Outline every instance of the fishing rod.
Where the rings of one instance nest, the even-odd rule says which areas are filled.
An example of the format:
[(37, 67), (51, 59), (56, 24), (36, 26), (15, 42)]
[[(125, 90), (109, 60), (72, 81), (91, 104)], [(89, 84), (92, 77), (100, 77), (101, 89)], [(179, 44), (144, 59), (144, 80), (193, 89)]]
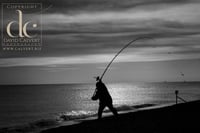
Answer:
[(122, 46), (122, 50), (121, 48), (120, 50), (113, 58), (109, 63), (104, 71), (101, 76), (100, 79), (101, 80), (104, 76), (106, 72), (117, 56), (125, 49), (130, 45), (135, 42), (139, 40), (146, 39), (154, 39), (150, 37), (139, 37), (129, 42), (123, 47)]

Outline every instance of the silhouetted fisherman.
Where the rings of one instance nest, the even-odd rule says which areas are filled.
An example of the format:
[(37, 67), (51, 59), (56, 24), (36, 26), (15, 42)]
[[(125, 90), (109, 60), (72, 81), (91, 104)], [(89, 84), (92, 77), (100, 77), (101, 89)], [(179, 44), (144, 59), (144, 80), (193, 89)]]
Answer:
[(102, 113), (104, 109), (106, 106), (112, 111), (115, 116), (119, 115), (118, 114), (116, 110), (113, 106), (112, 102), (112, 98), (109, 93), (107, 88), (104, 83), (103, 83), (99, 77), (96, 77), (96, 81), (97, 81), (96, 85), (96, 89), (94, 95), (92, 96), (92, 100), (98, 100), (99, 98), (99, 104), (98, 115), (98, 119), (101, 119), (102, 115)]

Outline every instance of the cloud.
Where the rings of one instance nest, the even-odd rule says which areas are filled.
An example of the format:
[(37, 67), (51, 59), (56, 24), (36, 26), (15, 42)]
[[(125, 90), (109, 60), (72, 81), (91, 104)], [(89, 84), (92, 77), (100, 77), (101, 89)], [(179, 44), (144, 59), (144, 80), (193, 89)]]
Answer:
[[(107, 63), (111, 61), (115, 54), (93, 54), (91, 55), (85, 55), (66, 57), (42, 57), (22, 58), (12, 58), (0, 59), (0, 67), (44, 67), (49, 69), (47, 70), (52, 70), (52, 68), (55, 70), (54, 68), (58, 68), (56, 70), (67, 70), (78, 69), (75, 67), (73, 67), (73, 65), (82, 64), (92, 64)], [(176, 48), (168, 46), (168, 47), (149, 48), (144, 49), (140, 50), (137, 51), (133, 48), (128, 49), (127, 52), (122, 53), (118, 58), (116, 58), (115, 62), (145, 62), (158, 61), (177, 60), (196, 59), (200, 58), (200, 50), (194, 50), (188, 51), (188, 49), (186, 49), (178, 47)]]
[(16, 66), (14, 67), (23, 66), (46, 66), (48, 67), (52, 65), (57, 65), (74, 64), (97, 63), (101, 63), (109, 61), (109, 55), (87, 55), (85, 56), (81, 56), (63, 57), (50, 57), (26, 58), (14, 58), (0, 59), (0, 67), (11, 67)]
[[(11, 60), (10, 64), (15, 66), (34, 65), (34, 61), (36, 65), (60, 64), (67, 63), (92, 63), (90, 62), (100, 63), (101, 62), (94, 59), (103, 60), (103, 62), (108, 62), (102, 57), (110, 57), (128, 42), (133, 39), (140, 36), (148, 36), (153, 37), (155, 41), (150, 40), (146, 41), (140, 41), (130, 46), (130, 48), (134, 47), (132, 55), (127, 54), (127, 58), (134, 57), (136, 61), (145, 61), (148, 59), (145, 54), (140, 55), (141, 51), (146, 52), (150, 49), (151, 52), (157, 56), (170, 52), (168, 48), (174, 49), (173, 53), (178, 52), (177, 55), (183, 53), (187, 53), (180, 56), (174, 56), (174, 59), (183, 59), (183, 57), (187, 58), (191, 54), (196, 58), (197, 53), (192, 54), (192, 52), (196, 50), (190, 47), (198, 48), (200, 25), (199, 26), (200, 17), (200, 5), (197, 1), (191, 0), (133, 0), (124, 0), (123, 2), (118, 0), (71, 0), (67, 1), (61, 0), (60, 2), (47, 0), (43, 2), (44, 6), (53, 5), (53, 6), (49, 13), (48, 11), (43, 14), (43, 51), (40, 53), (29, 53), (25, 55), (18, 53), (0, 53), (0, 56), (4, 58), (13, 57), (18, 57), (16, 62)], [(30, 62), (19, 57), (24, 57), (24, 56), (32, 58)], [(158, 58), (154, 57), (148, 60), (154, 61), (158, 59), (161, 60), (161, 56)], [(9, 62), (2, 64), (3, 67), (10, 63)], [(52, 60), (58, 58), (58, 63)], [(167, 60), (164, 56), (162, 60)], [(82, 57), (88, 58), (83, 60)], [(124, 56), (124, 61), (127, 61)], [(162, 50), (159, 52), (156, 50)]]
[[(98, 11), (108, 11), (112, 10), (115, 11), (119, 11), (134, 8), (140, 7), (141, 8), (145, 6), (145, 8), (149, 7), (149, 9), (156, 9), (155, 6), (158, 5), (167, 5), (178, 4), (176, 5), (182, 4), (198, 2), (198, 0), (123, 0), (123, 2), (120, 0), (61, 0), (57, 1), (51, 0), (29, 0), (28, 2), (33, 3), (42, 3), (45, 11), (43, 12), (48, 13), (53, 13), (51, 12), (61, 13), (65, 13), (71, 14), (83, 12)], [(8, 2), (15, 3), (17, 2), (22, 3), (27, 3), (27, 1), (28, 0), (1, 0), (2, 3), (10, 3)]]
[[(152, 6), (154, 6), (154, 10), (155, 10), (155, 5), (159, 5), (174, 4), (184, 4), (189, 3), (198, 2), (198, 0), (123, 0), (123, 2), (120, 0), (66, 0), (59, 0), (59, 3), (58, 1), (48, 0), (43, 0), (42, 2), (45, 7), (48, 7), (49, 5), (53, 5), (52, 9), (51, 9), (46, 13), (58, 12), (67, 13), (71, 14), (83, 12), (98, 11), (111, 11), (109, 10), (118, 11), (125, 10), (133, 8), (140, 7), (140, 8), (145, 6), (145, 9), (148, 5), (150, 9), (153, 9)], [(34, 2), (41, 2), (41, 0), (34, 0)]]

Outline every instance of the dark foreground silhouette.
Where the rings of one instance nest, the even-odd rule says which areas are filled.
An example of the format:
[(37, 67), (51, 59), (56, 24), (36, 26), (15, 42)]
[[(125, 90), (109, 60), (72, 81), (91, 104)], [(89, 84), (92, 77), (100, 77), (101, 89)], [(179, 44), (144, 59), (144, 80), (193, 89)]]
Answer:
[(155, 109), (146, 110), (135, 112), (123, 114), (120, 114), (117, 119), (113, 116), (103, 118), (99, 121), (100, 120), (89, 120), (82, 122), (78, 124), (68, 126), (64, 126), (47, 130), (42, 132), (43, 133), (69, 133), (73, 132), (96, 133), (192, 133), (199, 132), (200, 130), (199, 122), (200, 118), (200, 101), (193, 101), (195, 102), (190, 102), (171, 106)]
[(112, 111), (115, 116), (119, 115), (118, 114), (115, 108), (113, 107), (112, 98), (109, 93), (107, 88), (104, 83), (103, 83), (99, 77), (97, 77), (96, 80), (97, 81), (96, 86), (95, 92), (91, 99), (94, 100), (98, 100), (99, 98), (99, 104), (98, 115), (98, 119), (101, 119), (102, 115), (102, 113), (105, 107), (107, 107)]

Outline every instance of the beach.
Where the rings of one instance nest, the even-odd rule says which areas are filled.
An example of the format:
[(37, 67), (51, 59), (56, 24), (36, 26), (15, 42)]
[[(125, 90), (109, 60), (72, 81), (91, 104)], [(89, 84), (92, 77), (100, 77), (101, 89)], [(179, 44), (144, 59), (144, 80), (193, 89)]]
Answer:
[(73, 132), (96, 133), (127, 133), (131, 132), (138, 133), (169, 133), (173, 132), (180, 133), (188, 133), (197, 132), (200, 128), (199, 124), (200, 116), (199, 111), (200, 113), (200, 101), (191, 101), (193, 102), (182, 103), (175, 105), (167, 106), (163, 107), (146, 109), (134, 112), (130, 112), (122, 114), (120, 114), (117, 118), (111, 115), (112, 116), (105, 117), (101, 119), (103, 120), (85, 120), (81, 121), (78, 123), (66, 126), (63, 126), (42, 131), (41, 133), (58, 133)]

